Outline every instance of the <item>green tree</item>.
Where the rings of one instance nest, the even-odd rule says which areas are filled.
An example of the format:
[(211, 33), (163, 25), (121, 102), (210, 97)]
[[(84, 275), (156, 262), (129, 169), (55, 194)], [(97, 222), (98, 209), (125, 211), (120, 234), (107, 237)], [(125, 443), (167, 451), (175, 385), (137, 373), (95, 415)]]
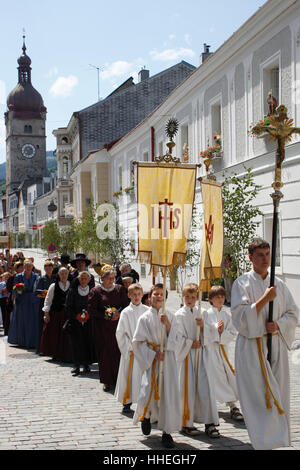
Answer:
[(41, 247), (43, 250), (48, 251), (48, 245), (53, 244), (57, 247), (57, 251), (60, 252), (61, 236), (57, 222), (53, 220), (54, 221), (49, 221), (45, 223), (45, 226), (43, 230), (41, 242)]
[(244, 167), (245, 172), (241, 177), (235, 173), (230, 176), (226, 170), (223, 175), (225, 179), (222, 191), (223, 201), (224, 234), (227, 245), (225, 244), (224, 254), (230, 254), (232, 262), (231, 266), (225, 269), (225, 276), (235, 278), (247, 271), (252, 267), (249, 261), (247, 248), (249, 244), (255, 236), (260, 222), (256, 219), (260, 216), (263, 215), (259, 208), (253, 205), (255, 199), (258, 194), (261, 187), (260, 185), (255, 184), (252, 169)]

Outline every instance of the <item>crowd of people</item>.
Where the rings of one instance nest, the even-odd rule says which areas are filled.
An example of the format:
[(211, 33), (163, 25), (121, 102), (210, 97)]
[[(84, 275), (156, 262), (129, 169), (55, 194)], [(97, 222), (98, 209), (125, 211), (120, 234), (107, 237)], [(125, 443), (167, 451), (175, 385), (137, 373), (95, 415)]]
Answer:
[[(249, 257), (254, 269), (235, 280), (231, 293), (231, 313), (224, 307), (226, 292), (222, 286), (213, 286), (208, 295), (210, 308), (198, 313), (198, 284), (190, 283), (185, 286), (182, 293), (183, 305), (175, 312), (163, 311), (164, 289), (163, 284), (155, 284), (149, 292), (144, 293), (138, 274), (127, 264), (116, 267), (107, 264), (93, 266), (99, 276), (99, 284), (89, 270), (91, 262), (84, 254), (78, 254), (72, 261), (67, 254), (53, 260), (47, 259), (44, 264), (45, 274), (37, 273), (33, 259), (25, 259), (20, 253), (13, 259), (13, 274), (4, 269), (0, 284), (0, 302), (5, 333), (8, 337), (8, 343), (27, 348), (35, 348), (38, 354), (50, 356), (52, 360), (75, 364), (71, 371), (74, 377), (82, 373), (88, 374), (92, 363), (98, 363), (100, 381), (105, 392), (113, 391), (124, 413), (133, 413), (133, 423), (141, 423), (142, 434), (149, 436), (154, 422), (162, 432), (162, 445), (166, 448), (174, 447), (172, 433), (179, 431), (189, 436), (197, 436), (202, 433), (195, 424), (204, 423), (204, 431), (211, 439), (220, 438), (218, 403), (226, 404), (232, 419), (246, 424), (254, 449), (271, 449), (290, 445), (290, 408), (288, 350), (293, 340), (298, 318), (298, 311), (291, 295), (284, 283), (276, 278), (275, 287), (269, 287), (270, 245), (262, 239), (256, 239), (249, 247)], [(272, 364), (267, 361), (267, 333), (272, 335)], [(235, 364), (230, 363), (228, 345), (235, 340)], [(274, 302), (272, 323), (268, 321), (268, 304)], [(162, 332), (164, 339), (164, 350), (160, 350)], [(6, 269), (12, 266), (7, 259)], [(135, 411), (131, 411), (132, 404), (136, 405)]]

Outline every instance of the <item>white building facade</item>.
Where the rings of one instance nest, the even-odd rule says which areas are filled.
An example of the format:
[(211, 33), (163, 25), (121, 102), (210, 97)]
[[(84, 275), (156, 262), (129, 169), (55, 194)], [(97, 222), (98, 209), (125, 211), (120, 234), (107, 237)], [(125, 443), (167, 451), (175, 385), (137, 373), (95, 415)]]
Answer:
[[(153, 155), (158, 156), (166, 151), (165, 127), (168, 116), (177, 118), (180, 124), (176, 140), (175, 154), (182, 157), (187, 143), (189, 150), (189, 163), (201, 163), (200, 152), (212, 145), (215, 134), (221, 134), (223, 155), (214, 162), (214, 171), (218, 181), (223, 181), (223, 169), (239, 175), (244, 173), (244, 166), (252, 168), (256, 182), (262, 186), (255, 203), (263, 213), (257, 235), (271, 241), (273, 204), (270, 194), (273, 190), (271, 185), (274, 180), (275, 143), (270, 143), (266, 138), (254, 139), (246, 135), (251, 123), (262, 119), (267, 112), (267, 98), (270, 88), (279, 103), (287, 106), (289, 116), (294, 119), (294, 125), (300, 128), (300, 2), (292, 0), (270, 0), (175, 90), (151, 115), (107, 151), (110, 163), (110, 200), (117, 200), (111, 196), (122, 188), (122, 194), (118, 199), (121, 221), (128, 221), (128, 227), (136, 233), (136, 208), (133, 191), (125, 195), (124, 188), (133, 186), (133, 161), (151, 160)], [(276, 274), (286, 282), (300, 307), (300, 136), (296, 135), (286, 149), (286, 158), (283, 165), (283, 198), (280, 204), (278, 256)], [(201, 205), (200, 189), (197, 185), (196, 203)], [(202, 166), (198, 176), (202, 176), (206, 173)]]

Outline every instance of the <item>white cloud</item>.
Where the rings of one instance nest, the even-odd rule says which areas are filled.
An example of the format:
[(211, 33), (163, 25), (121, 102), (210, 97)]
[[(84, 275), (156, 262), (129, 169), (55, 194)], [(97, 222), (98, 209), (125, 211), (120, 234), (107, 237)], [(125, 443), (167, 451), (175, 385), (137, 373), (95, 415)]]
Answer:
[(77, 86), (78, 82), (78, 78), (73, 75), (71, 75), (67, 77), (58, 77), (57, 79), (50, 89), (50, 93), (55, 97), (66, 97), (70, 96), (75, 86)]
[(139, 72), (145, 62), (143, 59), (139, 58), (131, 62), (119, 60), (109, 64), (109, 63), (105, 64), (104, 70), (100, 71), (100, 79), (102, 78), (103, 80), (112, 79), (114, 80), (124, 76), (132, 76), (136, 80)]
[(162, 61), (175, 61), (181, 59), (193, 58), (195, 56), (195, 52), (191, 49), (181, 47), (177, 49), (165, 49), (164, 51), (160, 52), (154, 49), (155, 50), (150, 51), (150, 54), (153, 59), (153, 60)]
[(176, 38), (176, 35), (174, 34), (170, 34), (169, 36), (169, 40), (172, 40)]
[(104, 70), (100, 72), (100, 76), (104, 79), (108, 79), (116, 77), (119, 77), (123, 75), (128, 74), (132, 67), (132, 63), (125, 61), (117, 61), (110, 64), (106, 64)]

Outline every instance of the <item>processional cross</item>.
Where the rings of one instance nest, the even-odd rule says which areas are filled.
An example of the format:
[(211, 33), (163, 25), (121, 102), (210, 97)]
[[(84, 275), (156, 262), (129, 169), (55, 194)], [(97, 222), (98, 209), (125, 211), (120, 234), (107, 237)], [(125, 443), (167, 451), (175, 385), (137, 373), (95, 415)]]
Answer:
[[(270, 195), (273, 200), (273, 210), (272, 249), (271, 267), (270, 280), (270, 287), (274, 286), (275, 276), (276, 246), (277, 238), (278, 216), (279, 205), (280, 201), (283, 197), (281, 190), (283, 186), (282, 179), (282, 164), (285, 158), (285, 149), (286, 143), (292, 141), (292, 134), (300, 134), (300, 128), (296, 127), (293, 127), (293, 119), (288, 118), (286, 106), (282, 105), (276, 108), (275, 112), (269, 116), (269, 123), (257, 123), (252, 129), (252, 134), (259, 136), (264, 134), (268, 134), (271, 141), (276, 141), (277, 145), (275, 157), (275, 179), (272, 185), (274, 192)], [(268, 349), (268, 359), (271, 365), (272, 334), (269, 332), (267, 341)], [(273, 302), (270, 302), (269, 307), (269, 322), (273, 322)], [(270, 92), (269, 94), (268, 101), (270, 97)]]

